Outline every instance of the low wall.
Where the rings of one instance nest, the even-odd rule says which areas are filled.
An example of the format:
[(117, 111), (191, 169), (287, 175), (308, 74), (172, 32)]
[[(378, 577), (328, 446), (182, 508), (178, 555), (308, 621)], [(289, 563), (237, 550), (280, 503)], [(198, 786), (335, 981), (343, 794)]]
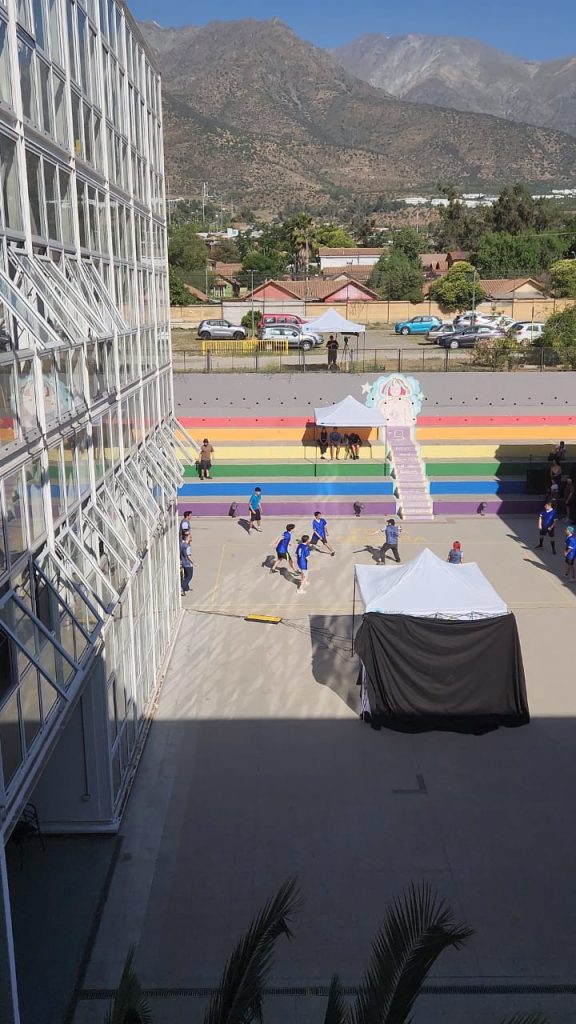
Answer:
[[(451, 315), (442, 313), (437, 303), (430, 301), (418, 303), (387, 301), (337, 303), (329, 304), (299, 301), (260, 300), (252, 302), (226, 301), (219, 303), (178, 307), (171, 307), (171, 324), (173, 328), (194, 328), (205, 318), (224, 318), (239, 323), (242, 317), (253, 308), (264, 312), (293, 313), (310, 319), (321, 315), (332, 308), (350, 320), (369, 325), (387, 324), (421, 315), (432, 315), (451, 320)], [(478, 305), (478, 311), (503, 313), (519, 320), (545, 321), (552, 313), (561, 311), (575, 302), (570, 299), (533, 299), (528, 298), (493, 303), (487, 302)]]

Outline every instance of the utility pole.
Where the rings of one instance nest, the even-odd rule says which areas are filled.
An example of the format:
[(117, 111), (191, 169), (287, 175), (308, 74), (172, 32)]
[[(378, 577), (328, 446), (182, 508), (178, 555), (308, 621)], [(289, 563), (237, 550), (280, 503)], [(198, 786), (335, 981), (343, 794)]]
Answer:
[(475, 316), (476, 294), (476, 275), (477, 273), (475, 268), (473, 271), (473, 280), (472, 303), (472, 322), (474, 326), (476, 317)]
[(254, 334), (254, 270), (250, 270), (251, 278), (251, 308), (252, 330), (252, 334)]
[(202, 223), (205, 224), (205, 208), (208, 197), (207, 181), (203, 181), (202, 186)]

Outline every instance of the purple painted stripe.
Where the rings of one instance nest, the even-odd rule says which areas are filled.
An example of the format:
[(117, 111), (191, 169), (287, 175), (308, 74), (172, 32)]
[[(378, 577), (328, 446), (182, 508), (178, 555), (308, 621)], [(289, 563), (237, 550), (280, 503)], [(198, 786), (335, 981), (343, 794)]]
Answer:
[[(264, 510), (264, 517), (280, 516), (305, 515), (312, 517), (318, 507), (318, 499), (310, 501), (267, 501)], [(179, 515), (188, 509), (197, 517), (227, 516), (231, 501), (221, 502), (208, 502), (180, 501), (178, 505)], [(349, 516), (354, 515), (353, 500), (347, 501), (333, 501), (321, 503), (320, 507), (327, 517), (334, 516)], [(393, 515), (396, 511), (395, 501), (364, 501), (360, 500), (364, 507), (363, 515)], [(246, 501), (238, 503), (237, 516), (246, 518), (248, 514)]]
[[(525, 499), (511, 499), (483, 501), (485, 514), (518, 514), (535, 513), (540, 508), (543, 498)], [(480, 500), (474, 501), (434, 501), (433, 506), (434, 514), (442, 516), (451, 515), (468, 515), (477, 514)]]

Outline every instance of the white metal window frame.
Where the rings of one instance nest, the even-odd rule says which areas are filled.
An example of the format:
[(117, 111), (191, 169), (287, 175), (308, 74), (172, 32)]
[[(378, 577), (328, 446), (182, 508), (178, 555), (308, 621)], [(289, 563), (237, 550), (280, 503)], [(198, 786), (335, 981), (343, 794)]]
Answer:
[[(115, 528), (107, 514), (91, 503), (82, 510), (83, 518), (87, 520), (95, 531), (106, 548), (110, 550), (122, 566), (128, 577), (133, 575), (139, 563), (139, 558), (125, 543)], [(110, 533), (111, 537), (106, 535), (106, 531)], [(112, 537), (114, 545), (110, 542)]]
[(122, 488), (126, 490), (127, 496), (133, 505), (140, 511), (150, 530), (154, 531), (158, 524), (158, 507), (152, 496), (148, 487), (135, 463), (131, 462), (124, 465), (115, 478)]
[(11, 249), (9, 253), (10, 260), (14, 266), (19, 268), (40, 295), (44, 304), (50, 308), (51, 315), (58, 321), (62, 329), (66, 333), (72, 344), (78, 343), (79, 338), (88, 338), (89, 334), (90, 324), (78, 306), (73, 306), (74, 313), (69, 309), (63, 296), (59, 294), (54, 282), (45, 270), (46, 262), (35, 257), (31, 257), (24, 253)]
[(114, 527), (128, 546), (133, 542), (133, 537), (130, 531), (129, 527), (120, 507), (106, 484), (98, 491), (96, 498), (96, 504), (98, 509), (110, 518), (111, 518), (110, 512), (103, 499), (105, 495), (111, 505), (117, 514), (118, 520), (113, 522)]
[(172, 478), (159, 454), (155, 453), (152, 444), (149, 443), (138, 451), (138, 457), (139, 463), (143, 463), (153, 481), (159, 485), (170, 494), (176, 495), (178, 490), (178, 484)]
[(29, 332), (37, 346), (44, 350), (51, 350), (63, 347), (65, 343), (40, 315), (26, 298), (14, 285), (4, 270), (0, 266), (0, 298), (5, 304), (23, 329)]
[[(55, 542), (56, 553), (62, 556), (66, 565), (66, 560), (72, 564), (79, 577), (98, 603), (107, 614), (111, 614), (119, 599), (119, 593), (79, 538), (70, 527), (65, 527), (59, 534)], [(88, 580), (64, 546), (63, 540), (70, 540), (73, 548), (77, 549), (82, 558), (86, 560), (103, 584), (105, 589), (109, 591), (113, 598), (112, 603), (106, 604), (97, 592), (93, 590)]]
[(79, 307), (90, 325), (95, 336), (103, 336), (108, 337), (112, 332), (112, 325), (96, 314), (100, 311), (90, 306), (85, 296), (74, 280), (69, 278), (58, 263), (48, 257), (39, 257), (42, 261), (46, 272), (53, 281), (64, 297), (70, 296)]
[(181, 442), (177, 435), (177, 432), (183, 434), (190, 447), (199, 455), (202, 446), (184, 429), (172, 415), (163, 425), (175, 446), (179, 449), (188, 464), (194, 466), (196, 460), (191, 457), (188, 452), (185, 445)]
[(183, 479), (184, 473), (182, 464), (176, 455), (174, 448), (170, 445), (161, 431), (157, 431), (150, 440), (154, 447), (162, 458), (172, 474), (173, 474), (178, 487), (179, 487)]
[[(120, 314), (110, 293), (95, 267), (92, 263), (85, 261), (80, 261), (79, 264), (81, 271), (90, 284), (99, 294), (103, 303), (105, 308), (110, 312), (111, 319), (114, 321), (119, 332), (124, 333), (128, 333), (135, 328), (129, 326)], [(66, 257), (67, 261), (75, 262)]]
[[(47, 546), (34, 561), (35, 566), (40, 562), (40, 569), (44, 572), (44, 566), (47, 562), (52, 562), (70, 590), (78, 594), (88, 608), (97, 619), (100, 627), (104, 620), (101, 612), (108, 613), (108, 608), (93, 590), (85, 576), (79, 570), (69, 555), (62, 546), (57, 551), (55, 547)], [(96, 634), (98, 625), (91, 636)]]

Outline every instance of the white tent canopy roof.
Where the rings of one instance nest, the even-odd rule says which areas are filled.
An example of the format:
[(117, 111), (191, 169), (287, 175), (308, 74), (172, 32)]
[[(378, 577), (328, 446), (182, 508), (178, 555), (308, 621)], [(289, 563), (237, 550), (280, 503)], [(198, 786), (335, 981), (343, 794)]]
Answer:
[(330, 406), (315, 408), (315, 420), (318, 425), (329, 426), (354, 427), (373, 426), (384, 426), (386, 421), (381, 412), (375, 408), (369, 408), (350, 395), (341, 401)]
[(365, 332), (366, 325), (349, 321), (338, 312), (334, 310), (328, 310), (320, 316), (306, 323), (306, 329), (321, 333), (352, 333), (356, 334)]
[(497, 616), (507, 614), (508, 608), (481, 571), (476, 563), (453, 565), (443, 561), (428, 549), (424, 549), (414, 560), (406, 564), (391, 566), (355, 565), (355, 576), (366, 612), (376, 612), (417, 616), (467, 619)]

